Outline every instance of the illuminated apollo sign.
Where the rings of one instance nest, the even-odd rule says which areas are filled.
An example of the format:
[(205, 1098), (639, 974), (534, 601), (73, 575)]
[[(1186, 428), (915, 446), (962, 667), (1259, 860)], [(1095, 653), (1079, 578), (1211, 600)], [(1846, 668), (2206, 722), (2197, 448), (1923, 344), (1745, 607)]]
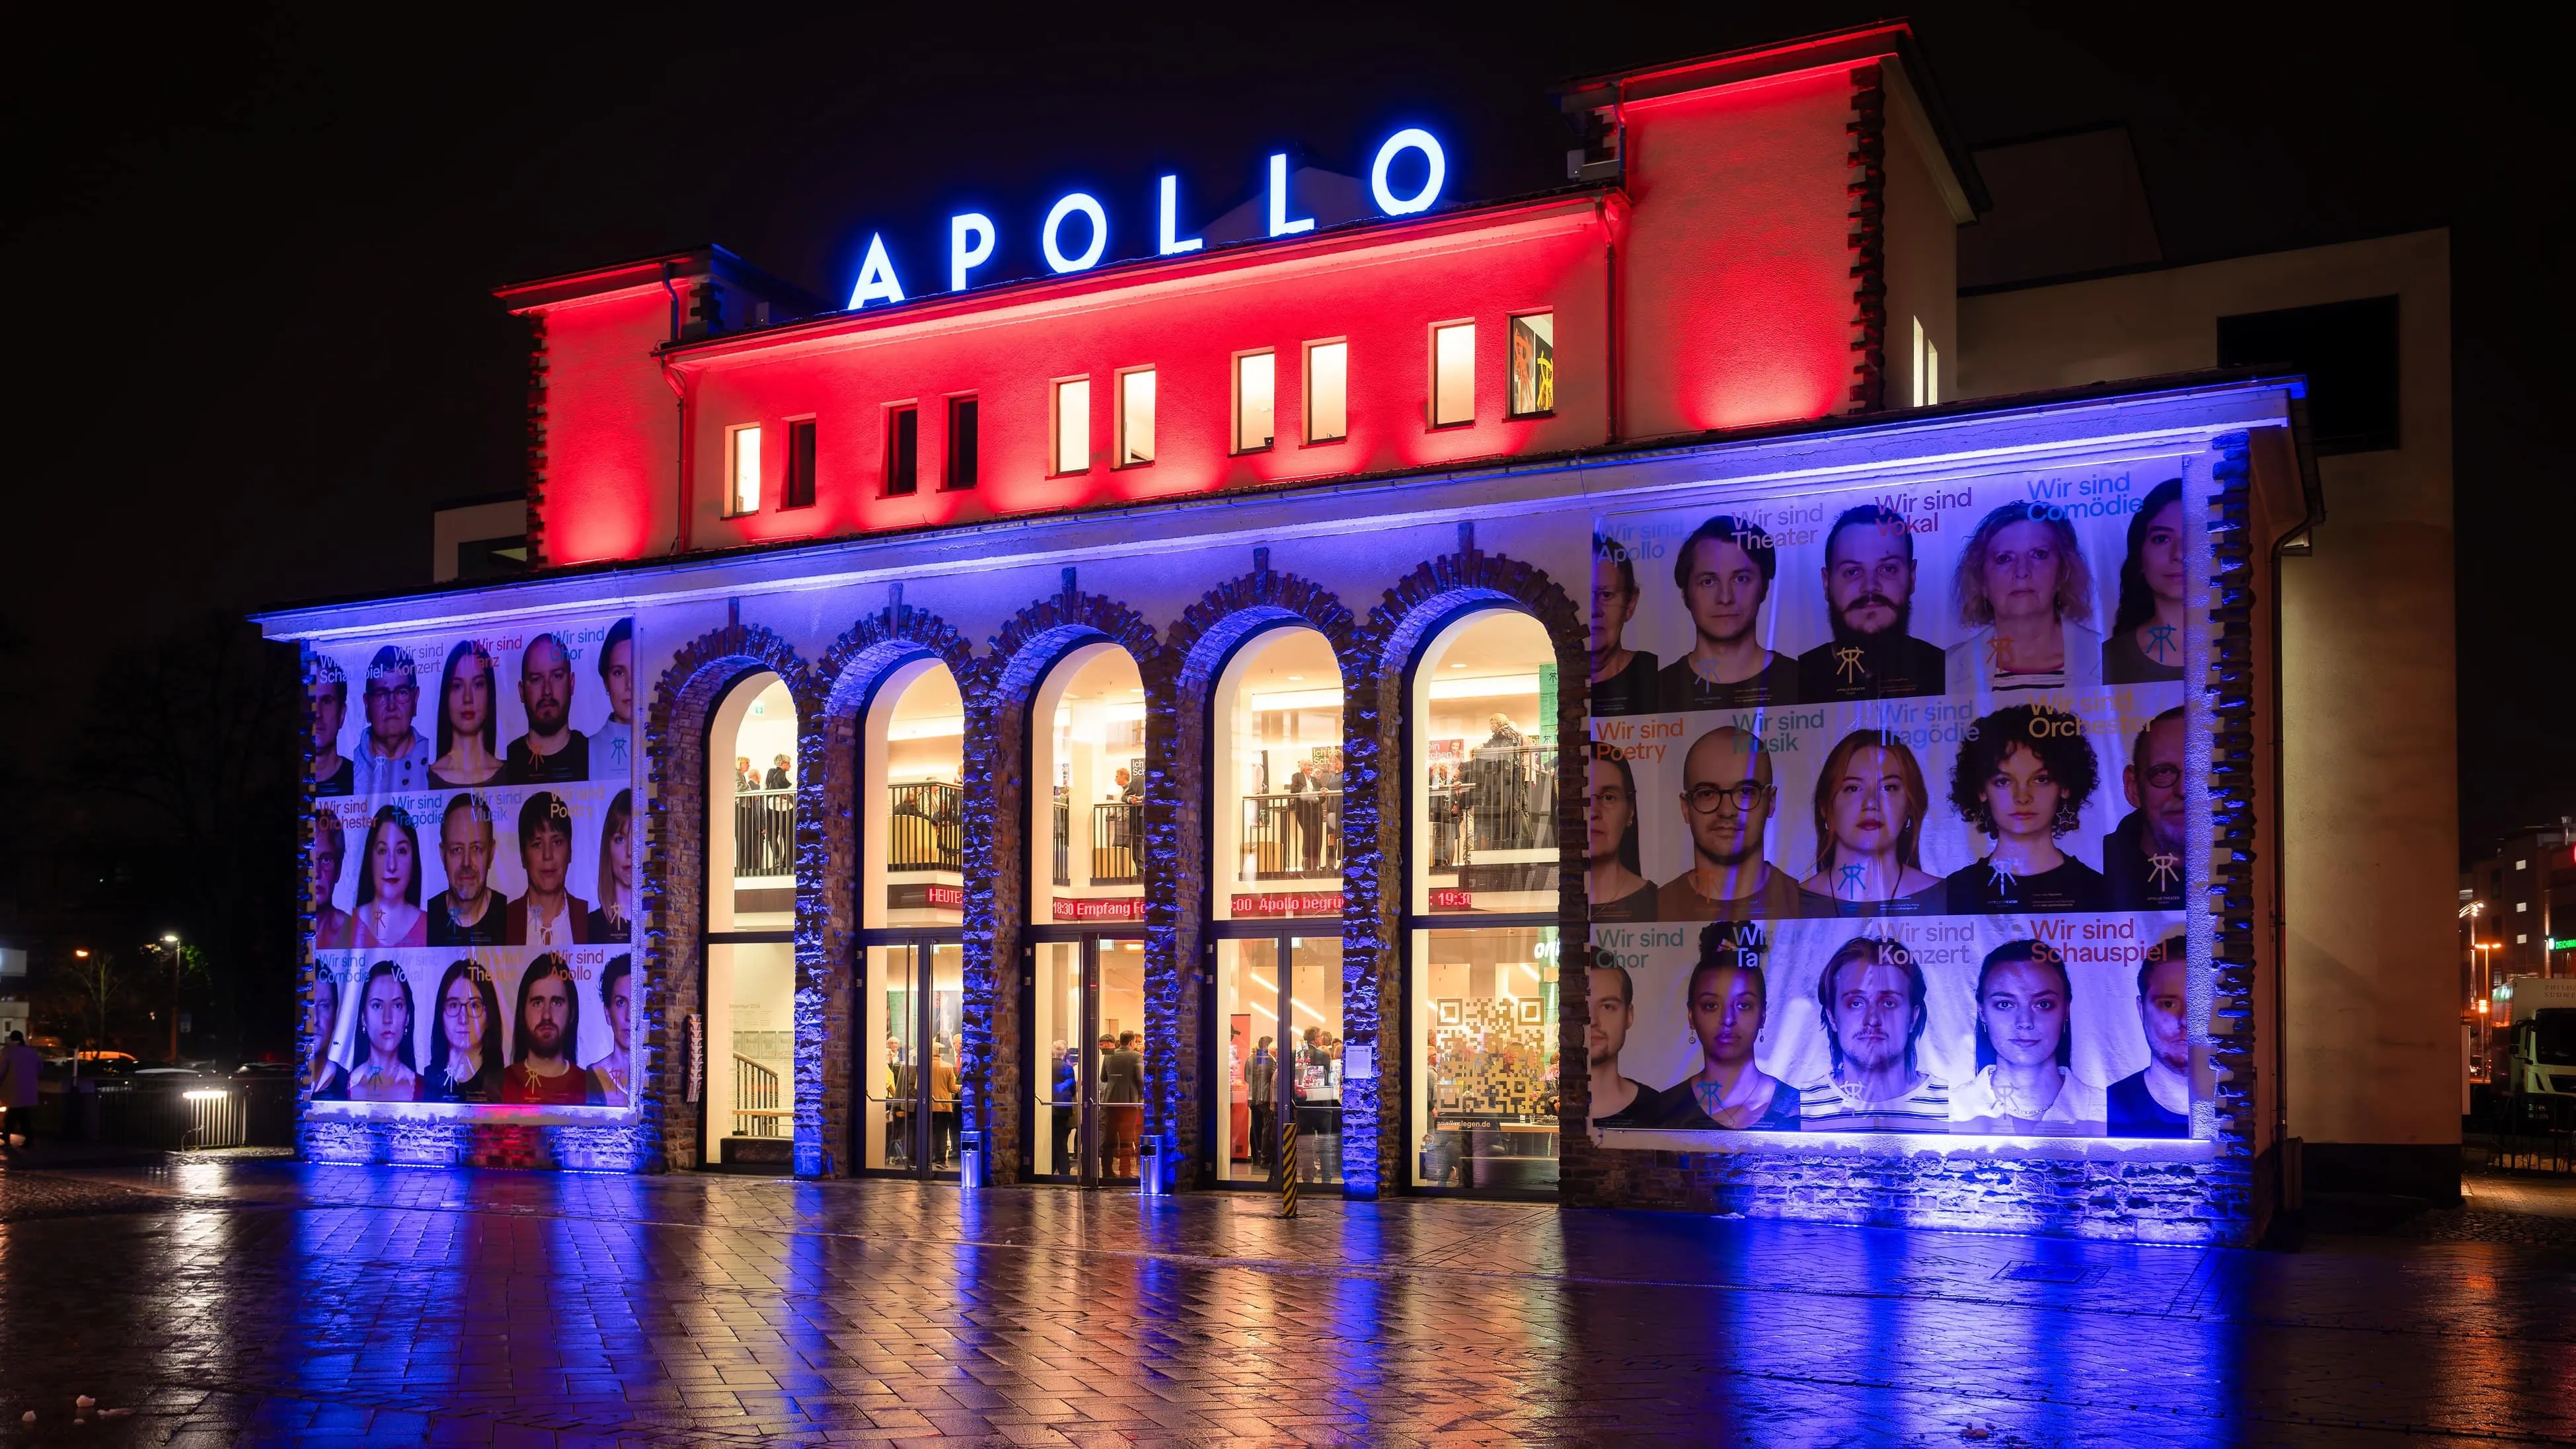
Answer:
[[(1397, 217), (1426, 211), (1436, 202), (1446, 180), (1445, 156), (1439, 141), (1426, 130), (1409, 127), (1390, 136), (1376, 151), (1369, 177), (1371, 195), (1383, 215)], [(1039, 248), (1047, 266), (1059, 275), (1095, 267), (1107, 253), (1110, 231), (1108, 211), (1097, 197), (1076, 190), (1054, 201), (1038, 231)], [(965, 291), (972, 283), (974, 270), (991, 260), (997, 240), (996, 222), (987, 215), (969, 211), (949, 218), (948, 291)], [(848, 306), (854, 311), (872, 303), (900, 303), (907, 297), (880, 234), (871, 235)], [(1290, 216), (1288, 155), (1276, 152), (1267, 159), (1267, 237), (1279, 238), (1313, 230), (1314, 218)], [(1178, 176), (1164, 174), (1158, 179), (1156, 255), (1173, 256), (1201, 250), (1204, 239), (1180, 236)], [(1427, 166), (1422, 181), (1409, 195), (1398, 195), (1390, 175), (1395, 165), (1407, 152), (1419, 152)]]

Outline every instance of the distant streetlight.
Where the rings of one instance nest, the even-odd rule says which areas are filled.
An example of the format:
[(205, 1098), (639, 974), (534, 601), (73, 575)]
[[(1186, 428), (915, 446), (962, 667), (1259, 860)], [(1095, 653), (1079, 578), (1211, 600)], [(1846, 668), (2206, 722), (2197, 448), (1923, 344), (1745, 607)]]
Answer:
[(170, 1024), (168, 1061), (175, 1067), (179, 1061), (179, 1046), (178, 1007), (181, 967), (180, 937), (175, 933), (165, 933), (161, 939), (171, 963), (172, 975), (172, 1006)]

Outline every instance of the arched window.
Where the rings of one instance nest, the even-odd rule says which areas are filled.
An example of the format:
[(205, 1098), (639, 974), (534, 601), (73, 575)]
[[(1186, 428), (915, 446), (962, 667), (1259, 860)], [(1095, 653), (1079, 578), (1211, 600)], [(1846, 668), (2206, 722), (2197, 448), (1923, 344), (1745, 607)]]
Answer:
[(795, 907), (795, 798), (798, 722), (793, 699), (777, 675), (763, 671), (736, 682), (720, 701), (709, 737), (707, 878), (705, 1142), (703, 1165), (777, 1169), (793, 1162), (795, 975), (791, 938)]
[(1491, 607), (1448, 622), (1421, 650), (1409, 682), (1407, 807), (1411, 811), (1409, 1006), (1411, 1137), (1426, 1149), (1412, 1156), (1415, 1187), (1504, 1194), (1551, 1189), (1557, 1180), (1559, 798), (1558, 678), (1554, 651), (1541, 625), (1518, 610)]
[(858, 1159), (862, 1169), (915, 1175), (954, 1174), (958, 1161), (960, 1027), (962, 1016), (963, 705), (957, 682), (945, 663), (925, 658), (896, 667), (875, 690), (867, 706), (860, 748), (859, 889), (864, 960), (856, 1062), (863, 1101), (858, 1117)]
[(1226, 1084), (1215, 1106), (1214, 1157), (1219, 1182), (1259, 1187), (1277, 1182), (1280, 1126), (1291, 1119), (1298, 1125), (1300, 1177), (1315, 1183), (1339, 1183), (1343, 1075), (1342, 910), (1343, 678), (1329, 641), (1312, 628), (1282, 627), (1255, 634), (1229, 659), (1213, 694), (1211, 723), (1211, 904), (1217, 938), (1217, 1019), (1210, 1037), (1213, 1079)]

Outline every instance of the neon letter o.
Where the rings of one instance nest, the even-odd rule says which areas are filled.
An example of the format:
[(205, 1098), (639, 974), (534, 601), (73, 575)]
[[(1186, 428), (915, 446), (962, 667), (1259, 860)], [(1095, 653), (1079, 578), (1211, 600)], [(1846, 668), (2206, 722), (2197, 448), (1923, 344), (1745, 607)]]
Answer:
[[(1044, 257), (1051, 269), (1059, 274), (1086, 269), (1096, 264), (1106, 250), (1107, 220), (1101, 204), (1089, 195), (1077, 192), (1067, 195), (1056, 202), (1045, 220), (1041, 240)], [(1084, 213), (1090, 220), (1092, 233), (1088, 247), (1079, 257), (1068, 259), (1061, 251), (1058, 239), (1061, 226), (1068, 216), (1076, 212)]]
[[(1406, 128), (1389, 137), (1376, 154), (1371, 173), (1371, 187), (1374, 198), (1383, 213), (1390, 216), (1407, 215), (1427, 210), (1437, 198), (1445, 179), (1445, 157), (1439, 142), (1428, 131), (1418, 128)], [(1388, 174), (1395, 156), (1408, 149), (1421, 151), (1428, 162), (1428, 173), (1422, 189), (1413, 197), (1400, 199), (1390, 194)]]

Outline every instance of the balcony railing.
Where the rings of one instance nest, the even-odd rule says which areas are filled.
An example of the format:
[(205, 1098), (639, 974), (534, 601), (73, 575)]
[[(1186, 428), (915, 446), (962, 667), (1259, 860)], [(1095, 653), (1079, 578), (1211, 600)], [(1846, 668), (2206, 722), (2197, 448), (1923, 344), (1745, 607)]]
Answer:
[(1138, 864), (1142, 832), (1142, 806), (1124, 802), (1095, 805), (1092, 818), (1091, 883), (1100, 885), (1136, 883), (1140, 878)]
[(1243, 798), (1243, 851), (1249, 859), (1253, 879), (1296, 879), (1339, 876), (1342, 868), (1341, 825), (1342, 796), (1340, 791), (1248, 795)]
[(1480, 747), (1459, 768), (1451, 784), (1430, 789), (1427, 801), (1433, 871), (1454, 871), (1471, 862), (1478, 852), (1545, 850), (1556, 847), (1557, 751), (1554, 746)]
[(735, 876), (771, 877), (793, 875), (795, 821), (793, 789), (755, 791), (737, 794), (735, 809)]
[(781, 1077), (774, 1068), (736, 1053), (734, 1057), (734, 1137), (774, 1138), (786, 1136), (786, 1121), (793, 1113), (781, 1108)]
[(962, 869), (962, 787), (934, 781), (889, 785), (887, 864), (888, 872), (955, 871)]

